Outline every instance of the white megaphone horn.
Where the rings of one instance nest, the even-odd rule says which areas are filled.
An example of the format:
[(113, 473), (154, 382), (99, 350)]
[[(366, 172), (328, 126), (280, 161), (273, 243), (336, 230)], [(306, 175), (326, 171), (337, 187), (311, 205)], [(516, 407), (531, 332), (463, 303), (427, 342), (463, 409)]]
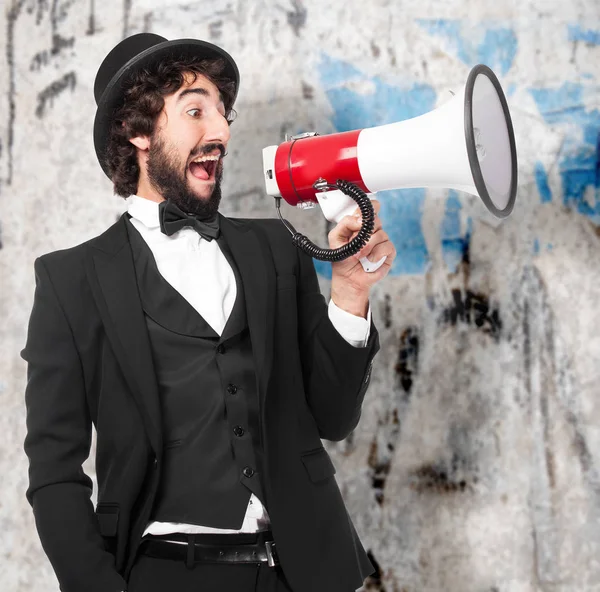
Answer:
[[(328, 191), (339, 180), (348, 181), (367, 193), (395, 189), (420, 187), (454, 189), (478, 196), (489, 211), (498, 218), (506, 218), (513, 209), (517, 187), (517, 159), (514, 133), (506, 99), (498, 80), (491, 68), (480, 64), (472, 69), (462, 90), (444, 104), (430, 112), (412, 119), (375, 127), (320, 136), (312, 133), (296, 136), (279, 145), (263, 148), (263, 163), (267, 193), (277, 198), (282, 197), (288, 204), (303, 208), (312, 207), (319, 203), (326, 218), (336, 223), (357, 208), (357, 201), (338, 190)], [(367, 271), (375, 271), (385, 260), (372, 264), (365, 258), (360, 260)]]

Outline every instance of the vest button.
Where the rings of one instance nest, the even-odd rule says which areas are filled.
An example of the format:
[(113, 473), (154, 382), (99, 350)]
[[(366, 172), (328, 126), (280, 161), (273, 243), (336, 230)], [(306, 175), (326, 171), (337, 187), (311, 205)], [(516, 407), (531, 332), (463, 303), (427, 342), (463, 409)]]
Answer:
[(241, 437), (245, 432), (245, 430), (240, 426), (235, 426), (234, 430), (233, 430), (235, 435), (239, 437)]
[(156, 469), (158, 468), (158, 461), (157, 457), (154, 457), (153, 460), (153, 468)]
[(224, 354), (225, 350), (225, 349), (224, 345), (220, 344), (219, 344), (216, 349), (216, 352), (220, 354)]
[(237, 386), (233, 384), (229, 384), (229, 385), (227, 388), (227, 392), (230, 394), (235, 394), (237, 391)]
[(245, 467), (243, 470), (243, 472), (244, 476), (248, 477), (252, 477), (254, 474), (254, 470), (250, 467)]

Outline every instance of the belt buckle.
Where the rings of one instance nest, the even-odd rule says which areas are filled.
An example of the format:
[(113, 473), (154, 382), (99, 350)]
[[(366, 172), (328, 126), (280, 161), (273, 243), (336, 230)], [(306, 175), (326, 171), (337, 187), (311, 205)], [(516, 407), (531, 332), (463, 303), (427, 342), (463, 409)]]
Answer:
[(275, 550), (276, 545), (274, 541), (265, 541), (265, 545), (268, 562), (269, 567), (276, 567), (276, 548)]

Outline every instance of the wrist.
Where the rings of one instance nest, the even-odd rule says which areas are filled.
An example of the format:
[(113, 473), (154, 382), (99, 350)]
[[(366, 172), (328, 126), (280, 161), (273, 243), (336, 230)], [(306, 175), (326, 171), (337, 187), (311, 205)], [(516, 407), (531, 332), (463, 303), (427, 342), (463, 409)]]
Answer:
[(369, 305), (369, 291), (357, 290), (348, 289), (345, 285), (342, 290), (332, 284), (330, 296), (331, 299), (337, 307), (353, 315), (366, 319)]

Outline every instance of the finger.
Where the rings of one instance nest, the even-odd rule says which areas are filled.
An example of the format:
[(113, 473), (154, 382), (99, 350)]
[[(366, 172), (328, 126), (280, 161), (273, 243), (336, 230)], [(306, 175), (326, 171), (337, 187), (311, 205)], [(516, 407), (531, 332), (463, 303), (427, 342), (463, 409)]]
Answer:
[(358, 257), (361, 258), (366, 256), (370, 258), (370, 256), (373, 252), (377, 252), (381, 249), (380, 245), (389, 243), (393, 248), (393, 244), (390, 240), (389, 237), (385, 231), (381, 230), (372, 235), (370, 239), (362, 249), (358, 252)]
[(377, 244), (371, 251), (367, 257), (372, 261), (377, 261), (385, 256), (387, 257), (386, 262), (391, 265), (396, 256), (396, 249), (392, 241), (388, 239)]
[[(368, 244), (372, 246), (380, 240), (382, 240), (380, 235), (376, 236), (376, 234), (381, 232), (382, 226), (380, 219), (376, 218), (373, 231), (369, 239), (361, 249), (365, 249)], [(356, 228), (358, 229), (348, 238), (346, 242), (349, 243), (359, 234), (360, 228)]]
[[(376, 218), (374, 223), (374, 227), (371, 235), (368, 241), (365, 246), (369, 244), (374, 245), (380, 240), (382, 240), (382, 235), (380, 234), (382, 230), (382, 223), (380, 219)], [(352, 237), (353, 238), (358, 234), (358, 230)]]
[[(373, 237), (376, 233), (380, 232), (382, 228), (382, 224), (380, 218), (375, 218), (374, 228), (370, 237), (363, 247), (363, 250), (367, 244), (377, 242), (377, 236), (374, 241)], [(357, 228), (346, 241), (347, 244), (352, 241), (359, 233), (362, 227), (362, 221), (360, 218), (359, 220), (361, 223)]]
[(354, 216), (344, 216), (333, 229), (329, 232), (328, 237), (330, 248), (337, 248), (346, 244), (359, 232), (362, 226), (362, 222)]

